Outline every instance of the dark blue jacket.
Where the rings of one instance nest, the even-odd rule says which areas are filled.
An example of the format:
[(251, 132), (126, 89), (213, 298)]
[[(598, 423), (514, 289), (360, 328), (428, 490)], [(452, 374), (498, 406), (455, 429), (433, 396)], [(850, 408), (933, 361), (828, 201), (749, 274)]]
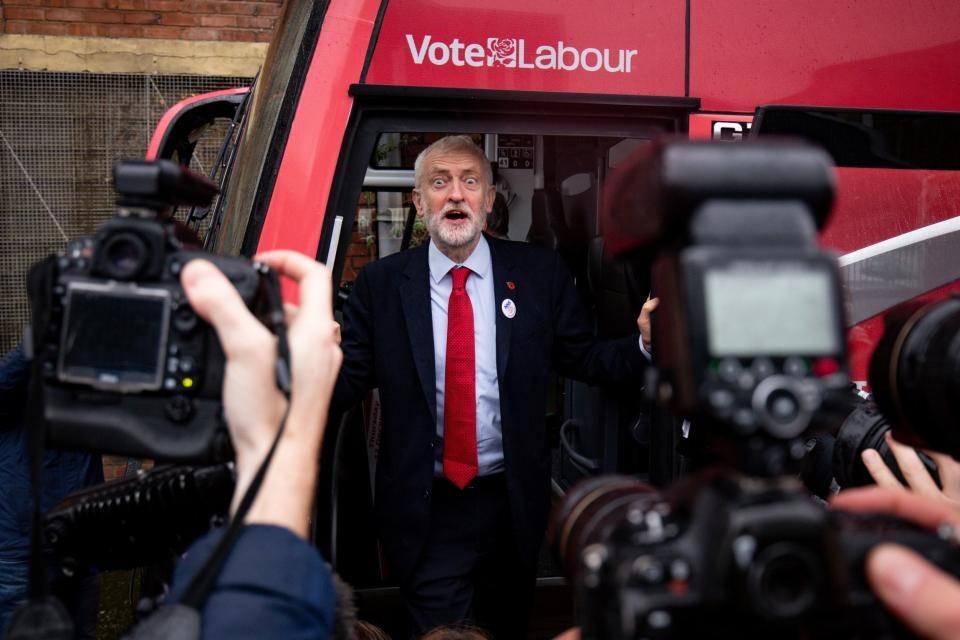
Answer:
[[(429, 279), (428, 244), (367, 264), (359, 274), (343, 312), (343, 361), (334, 396), (334, 410), (347, 409), (370, 389), (379, 387), (383, 424), (376, 471), (375, 510), (390, 567), (402, 581), (411, 572), (431, 526), (430, 507), (436, 446), (436, 376)], [(639, 334), (612, 341), (598, 341), (593, 335), (572, 280), (557, 253), (535, 246), (488, 237), (494, 282), (496, 318), (496, 349), (505, 471), (514, 529), (523, 556), (535, 561), (544, 534), (550, 502), (550, 449), (545, 426), (545, 408), (551, 367), (567, 377), (594, 384), (639, 380), (647, 364), (639, 346)], [(507, 298), (513, 301), (517, 313), (508, 317), (499, 311)]]
[[(218, 577), (214, 590), (209, 596), (202, 611), (202, 639), (280, 638), (285, 639), (324, 639), (330, 636), (333, 623), (335, 594), (330, 572), (316, 548), (284, 528), (265, 525), (245, 525)], [(181, 598), (193, 576), (198, 572), (222, 534), (218, 528), (193, 544), (176, 569), (168, 601), (175, 602)]]
[[(30, 480), (24, 419), (27, 397), (29, 368), (21, 348), (17, 346), (0, 359), (0, 488), (0, 559), (26, 561), (29, 555), (31, 512)], [(99, 455), (49, 450), (44, 453), (41, 488), (41, 511), (47, 511), (70, 493), (103, 482), (102, 462)]]

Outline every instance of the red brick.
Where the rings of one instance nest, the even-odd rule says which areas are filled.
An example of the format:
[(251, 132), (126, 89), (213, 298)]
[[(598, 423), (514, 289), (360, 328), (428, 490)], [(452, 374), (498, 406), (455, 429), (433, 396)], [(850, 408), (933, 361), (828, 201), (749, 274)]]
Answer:
[(100, 30), (100, 25), (85, 23), (70, 23), (67, 27), (67, 34), (71, 36), (90, 37), (98, 37), (103, 35)]
[(259, 4), (256, 10), (256, 15), (276, 17), (280, 15), (282, 11), (282, 4)]
[(98, 31), (98, 35), (102, 37), (121, 38), (140, 38), (145, 37), (144, 31), (145, 27), (129, 25), (108, 24), (110, 25), (96, 25)]
[(4, 9), (4, 17), (8, 20), (44, 20), (44, 9), (36, 8), (27, 8), (9, 6)]
[[(23, 31), (11, 31), (11, 33), (19, 33), (37, 35), (44, 35), (61, 36), (67, 34), (67, 24), (59, 22), (22, 22), (18, 24), (23, 24), (27, 25), (27, 29)], [(12, 22), (8, 24), (16, 24)]]
[(49, 21), (80, 21), (85, 20), (84, 12), (76, 9), (47, 9), (45, 12), (45, 19)]
[(219, 30), (206, 28), (186, 28), (181, 31), (181, 39), (200, 41), (217, 41), (226, 39), (222, 37), (223, 33)]
[[(22, 6), (35, 6), (47, 8), (64, 7), (64, 0), (16, 0), (16, 4)], [(8, 6), (12, 4), (11, 2), (5, 2)]]
[(273, 29), (276, 22), (275, 17), (263, 16), (235, 16), (236, 26), (243, 28), (260, 29)]
[(221, 30), (219, 39), (223, 41), (238, 42), (252, 42), (257, 41), (258, 33), (253, 31), (232, 29), (230, 30)]
[(161, 11), (160, 16), (160, 24), (179, 26), (197, 26), (199, 23), (199, 17), (195, 14), (176, 12), (166, 13)]
[(123, 22), (127, 24), (160, 24), (160, 13), (152, 12), (130, 11), (132, 12), (123, 12)]
[(238, 26), (238, 21), (241, 17), (230, 15), (199, 15), (198, 17), (200, 26), (209, 27), (234, 27)]
[(175, 12), (183, 10), (185, 3), (180, 0), (145, 0), (143, 8), (147, 10), (166, 12)]
[(255, 15), (257, 8), (257, 4), (251, 2), (231, 1), (189, 0), (185, 3), (191, 8), (189, 10), (207, 14), (217, 13), (222, 14), (247, 15)]
[(109, 8), (125, 10), (141, 10), (145, 9), (145, 0), (108, 0), (108, 6)]
[(354, 242), (348, 245), (347, 250), (346, 257), (350, 258), (367, 256), (369, 252), (368, 248), (366, 246), (365, 242), (361, 241), (362, 242)]
[(142, 27), (143, 33), (143, 37), (165, 39), (179, 39), (182, 30), (178, 27), (153, 25)]
[(66, 6), (72, 8), (101, 9), (106, 8), (107, 6), (106, 0), (66, 0)]
[(3, 28), (3, 33), (18, 35), (25, 35), (31, 32), (27, 29), (34, 23), (22, 21), (5, 21)]
[(82, 12), (84, 21), (104, 24), (117, 23), (123, 23), (123, 12), (107, 10), (83, 10)]

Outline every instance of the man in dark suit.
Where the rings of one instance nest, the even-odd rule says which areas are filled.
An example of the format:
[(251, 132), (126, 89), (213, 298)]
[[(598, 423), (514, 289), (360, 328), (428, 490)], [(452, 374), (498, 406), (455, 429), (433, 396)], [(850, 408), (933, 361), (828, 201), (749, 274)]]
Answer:
[(425, 220), (432, 241), (416, 249), (391, 256), (362, 268), (343, 313), (343, 363), (334, 402), (342, 407), (359, 400), (368, 389), (379, 387), (383, 421), (375, 488), (375, 512), (388, 563), (398, 579), (416, 631), (422, 632), (437, 625), (471, 620), (491, 630), (495, 637), (523, 637), (531, 602), (538, 554), (550, 505), (550, 457), (545, 431), (545, 407), (550, 367), (571, 378), (596, 384), (638, 378), (646, 363), (637, 336), (601, 343), (592, 335), (570, 276), (556, 253), (530, 245), (494, 239), (481, 233), (495, 194), (489, 165), (482, 151), (465, 136), (449, 136), (434, 143), (418, 157), (415, 167), (414, 205)]

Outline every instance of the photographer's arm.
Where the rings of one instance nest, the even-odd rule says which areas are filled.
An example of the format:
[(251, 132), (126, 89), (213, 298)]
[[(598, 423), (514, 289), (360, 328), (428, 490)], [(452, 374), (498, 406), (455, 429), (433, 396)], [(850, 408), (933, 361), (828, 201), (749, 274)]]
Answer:
[[(955, 604), (960, 601), (960, 581), (938, 569), (914, 552), (900, 545), (884, 544), (876, 547), (869, 553), (866, 563), (866, 574), (871, 587), (883, 603), (912, 630), (920, 636), (937, 639), (957, 638), (960, 634), (960, 611)], [(955, 508), (942, 501), (899, 490), (873, 487), (843, 491), (831, 501), (831, 507), (858, 512), (890, 513), (933, 530), (946, 522), (960, 531), (960, 515)]]
[[(319, 455), (332, 388), (341, 359), (331, 308), (331, 288), (328, 270), (303, 255), (277, 251), (260, 257), (273, 269), (299, 283), (302, 307), (288, 310), (288, 337), (291, 355), (292, 394), (285, 428), (257, 496), (202, 608), (202, 636), (209, 638), (305, 638), (326, 637), (333, 625), (334, 589), (328, 567), (308, 537), (310, 513), (314, 495)], [(212, 264), (198, 260), (185, 266), (181, 280), (193, 308), (215, 327), (227, 357), (223, 391), (224, 411), (236, 453), (238, 479), (232, 514), (276, 436), (287, 402), (275, 387), (276, 339), (247, 310), (234, 288)], [(219, 542), (222, 531), (215, 531), (196, 541), (177, 567), (168, 600), (178, 603)]]
[[(332, 295), (329, 272), (321, 265), (304, 256), (290, 252), (272, 252), (259, 257), (270, 267), (300, 284), (301, 308), (294, 313), (288, 331), (291, 355), (292, 403), (285, 430), (262, 486), (246, 518), (247, 523), (273, 524), (287, 528), (306, 539), (316, 477), (318, 456), (332, 389), (341, 360), (331, 306)], [(223, 392), (225, 415), (237, 455), (238, 481), (234, 509), (268, 450), (282, 418), (286, 403), (275, 384), (276, 339), (246, 308), (233, 286), (211, 263), (193, 260), (184, 270), (183, 284), (191, 304), (199, 315), (215, 327), (227, 358)]]

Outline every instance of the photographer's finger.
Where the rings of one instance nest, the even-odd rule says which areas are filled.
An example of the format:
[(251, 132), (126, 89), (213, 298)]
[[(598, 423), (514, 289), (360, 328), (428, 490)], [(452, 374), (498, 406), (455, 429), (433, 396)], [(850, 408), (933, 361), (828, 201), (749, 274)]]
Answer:
[(861, 458), (868, 472), (878, 486), (894, 490), (904, 490), (904, 487), (888, 467), (879, 453), (879, 452), (873, 449), (866, 449), (861, 453)]
[(290, 303), (283, 303), (284, 313), (284, 317), (285, 323), (288, 327), (294, 322), (296, 318), (299, 313), (299, 308), (297, 305)]
[(225, 353), (229, 355), (249, 344), (254, 337), (269, 337), (269, 333), (249, 311), (235, 288), (219, 269), (207, 260), (197, 259), (189, 262), (182, 270), (181, 282), (191, 306), (197, 314), (215, 328)]
[(867, 557), (866, 571), (871, 587), (885, 605), (889, 609), (919, 636), (938, 639), (945, 638), (955, 638), (960, 632), (960, 609), (955, 606), (960, 599), (960, 582), (935, 567), (913, 551), (893, 544), (884, 544), (873, 549)]
[(885, 435), (885, 439), (896, 460), (902, 474), (910, 487), (917, 492), (933, 497), (941, 497), (942, 495), (939, 489), (922, 462), (914, 448), (900, 444), (892, 436), (888, 431)]
[(925, 450), (925, 452), (936, 464), (941, 483), (943, 493), (945, 496), (954, 500), (960, 500), (960, 464), (952, 457), (946, 454), (930, 450)]
[(262, 262), (283, 276), (288, 277), (299, 283), (313, 267), (319, 264), (314, 260), (298, 252), (290, 250), (275, 250), (262, 253), (255, 256), (255, 260)]
[(960, 527), (960, 514), (946, 502), (911, 493), (901, 489), (893, 490), (877, 487), (866, 487), (842, 491), (830, 500), (831, 508), (861, 513), (885, 513), (900, 517), (932, 530), (946, 522)]
[(279, 250), (259, 254), (256, 259), (266, 264), (281, 275), (286, 276), (299, 283), (300, 313), (315, 322), (320, 321), (332, 320), (332, 280), (330, 271), (323, 265), (302, 254), (287, 250)]

